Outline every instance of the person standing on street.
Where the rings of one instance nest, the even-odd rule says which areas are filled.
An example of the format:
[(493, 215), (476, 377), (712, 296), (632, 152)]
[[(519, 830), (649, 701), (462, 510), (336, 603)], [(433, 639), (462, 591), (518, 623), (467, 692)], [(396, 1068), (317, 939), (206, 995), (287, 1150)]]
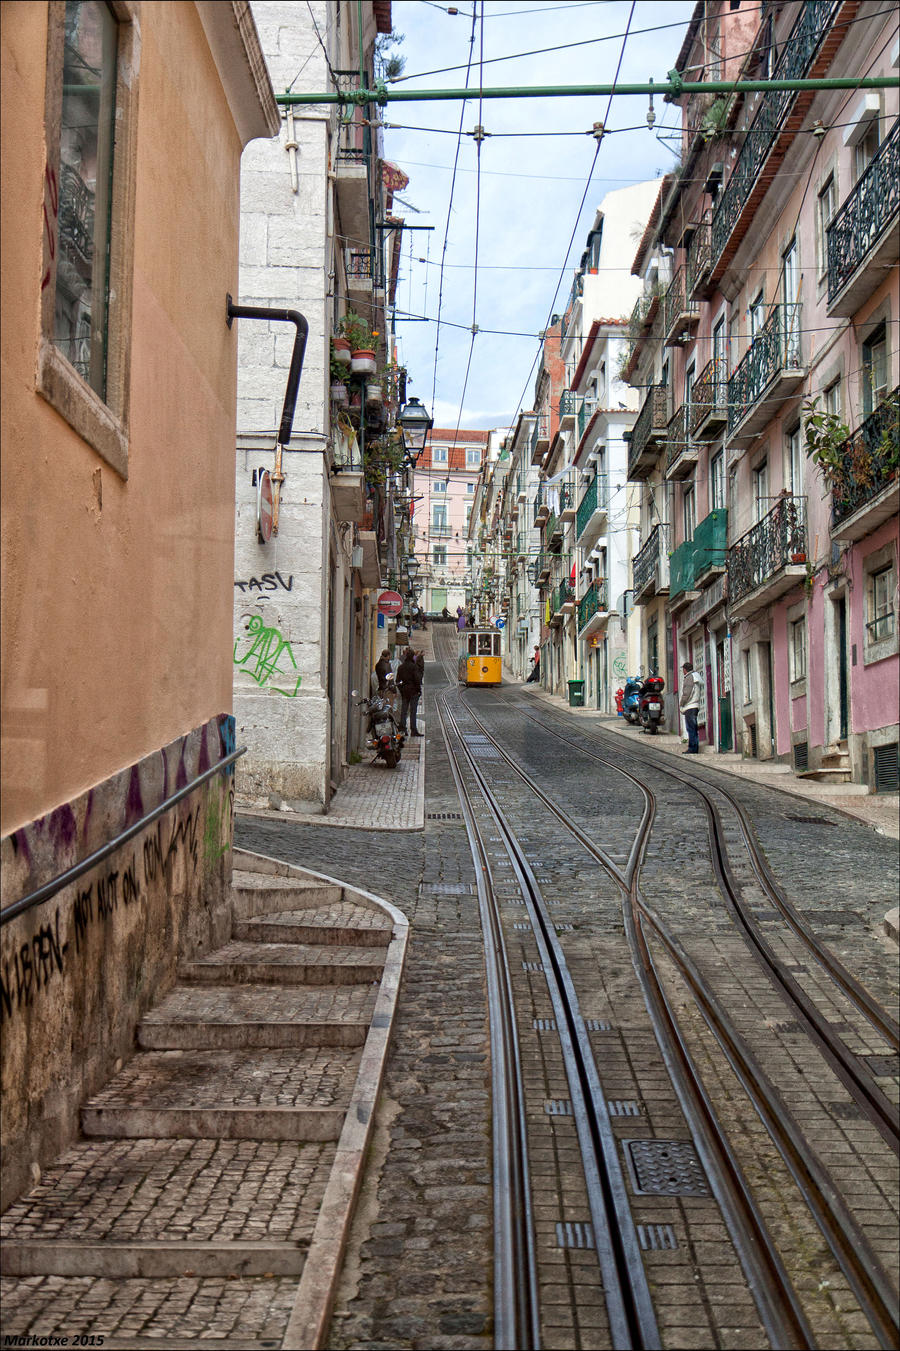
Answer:
[(416, 724), (417, 710), (422, 688), (424, 661), (420, 664), (412, 650), (408, 647), (398, 668), (396, 676), (396, 682), (401, 694), (400, 731), (405, 734), (407, 730), (407, 718), (409, 717), (410, 735), (416, 737), (421, 736)]
[(683, 714), (688, 737), (688, 746), (683, 754), (699, 754), (698, 715), (700, 704), (700, 678), (690, 661), (684, 661), (683, 666), (683, 675), (680, 699), (680, 710)]
[(374, 669), (378, 684), (378, 692), (383, 693), (386, 687), (388, 679), (391, 673), (390, 651), (386, 648), (382, 652), (380, 657)]

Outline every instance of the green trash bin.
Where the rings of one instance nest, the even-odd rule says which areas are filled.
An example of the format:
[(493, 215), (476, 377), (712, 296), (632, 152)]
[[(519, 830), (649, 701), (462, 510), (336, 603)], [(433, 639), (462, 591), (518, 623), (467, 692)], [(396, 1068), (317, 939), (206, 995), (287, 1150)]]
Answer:
[(569, 704), (572, 707), (584, 707), (585, 703), (585, 680), (568, 680)]

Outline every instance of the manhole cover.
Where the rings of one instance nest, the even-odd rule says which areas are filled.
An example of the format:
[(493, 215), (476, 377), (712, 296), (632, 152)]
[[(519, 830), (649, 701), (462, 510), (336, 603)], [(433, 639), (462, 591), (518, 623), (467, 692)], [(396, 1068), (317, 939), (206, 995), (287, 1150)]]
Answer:
[(786, 819), (806, 824), (813, 824), (829, 826), (834, 826), (836, 823), (825, 818), (814, 816), (796, 815), (788, 814)]
[(631, 1140), (624, 1142), (635, 1191), (640, 1194), (673, 1195), (709, 1195), (709, 1187), (692, 1143), (687, 1141)]

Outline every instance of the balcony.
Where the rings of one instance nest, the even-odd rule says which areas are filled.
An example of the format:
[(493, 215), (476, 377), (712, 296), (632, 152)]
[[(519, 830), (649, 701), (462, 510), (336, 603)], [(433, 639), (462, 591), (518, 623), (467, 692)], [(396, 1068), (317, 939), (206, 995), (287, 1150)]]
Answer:
[(828, 316), (852, 316), (882, 282), (888, 269), (896, 263), (900, 236), (900, 123), (895, 122), (890, 133), (827, 229), (828, 287)]
[(728, 413), (728, 434), (735, 440), (749, 441), (763, 429), (781, 407), (784, 401), (803, 381), (807, 372), (802, 362), (801, 341), (802, 306), (796, 302), (777, 304), (728, 382), (727, 391)]
[(534, 503), (534, 510), (533, 523), (536, 527), (542, 525), (548, 518), (550, 514), (550, 510), (549, 505), (546, 499), (546, 490), (541, 486), (537, 491)]
[(687, 285), (687, 268), (681, 265), (676, 272), (666, 292), (664, 303), (663, 335), (665, 346), (678, 345), (699, 321), (699, 307), (690, 297)]
[(607, 523), (609, 496), (609, 484), (607, 475), (596, 475), (586, 489), (578, 505), (576, 516), (576, 543), (588, 549), (594, 544)]
[(705, 442), (715, 440), (724, 430), (727, 424), (727, 364), (724, 356), (710, 360), (692, 387), (689, 430), (692, 439)]
[(559, 519), (562, 524), (576, 519), (576, 491), (574, 479), (574, 475), (570, 474), (559, 483)]
[(576, 607), (576, 602), (574, 589), (570, 581), (563, 581), (553, 591), (550, 602), (551, 622), (560, 621), (565, 615), (573, 613)]
[(564, 389), (559, 400), (559, 431), (570, 431), (574, 429), (578, 407), (581, 401), (572, 389)]
[(641, 481), (647, 478), (657, 461), (660, 448), (667, 436), (668, 408), (668, 388), (660, 384), (651, 386), (630, 434), (626, 433), (626, 438), (629, 442), (628, 469), (628, 480)]
[[(759, 106), (712, 219), (710, 282), (719, 279), (749, 228), (758, 205), (770, 186), (814, 97), (812, 91), (770, 90), (760, 96)], [(781, 55), (771, 78), (781, 80), (818, 77), (826, 72), (847, 31), (834, 23), (843, 0), (805, 0), (790, 34), (781, 46)]]
[(373, 301), (374, 283), (373, 251), (369, 249), (356, 249), (344, 248), (344, 259), (347, 284), (347, 295), (351, 308), (368, 314)]
[(683, 405), (669, 422), (667, 428), (667, 450), (665, 476), (667, 480), (683, 480), (692, 474), (698, 459), (698, 448), (692, 445), (687, 430), (688, 415), (690, 411), (689, 405)]
[(527, 558), (528, 547), (527, 542), (527, 532), (519, 532), (517, 537), (516, 548), (516, 559), (519, 563)]
[(709, 290), (709, 278), (711, 263), (711, 229), (709, 221), (699, 223), (695, 229), (688, 252), (687, 269), (687, 292), (690, 299), (697, 300), (705, 298)]
[(669, 565), (668, 548), (669, 528), (667, 523), (661, 523), (653, 528), (647, 540), (633, 560), (632, 570), (634, 604), (645, 604), (655, 595), (667, 594), (669, 590)]
[(346, 435), (336, 423), (333, 427), (333, 444), (330, 481), (332, 501), (337, 521), (361, 521), (365, 504), (365, 488), (362, 458), (357, 439)]
[(806, 577), (807, 548), (805, 498), (785, 493), (776, 500), (773, 508), (727, 551), (728, 588), (732, 618), (741, 618), (769, 604), (783, 594), (799, 586)]
[(896, 514), (900, 505), (900, 482), (897, 477), (900, 458), (900, 386), (862, 423), (860, 428), (844, 443), (841, 468), (832, 478), (832, 539), (854, 541), (870, 533), (885, 520)]
[(683, 542), (673, 551), (669, 560), (670, 570), (669, 607), (675, 613), (697, 598), (700, 593), (696, 587), (695, 566), (696, 547), (693, 540)]
[(557, 516), (555, 513), (550, 513), (545, 520), (543, 529), (545, 544), (549, 545), (557, 535), (561, 535), (561, 525)]
[(577, 412), (575, 444), (579, 448), (597, 408), (596, 404), (585, 397), (581, 401)]
[(531, 451), (530, 464), (539, 466), (549, 446), (549, 416), (548, 412), (543, 412), (536, 418), (531, 437)]
[(705, 585), (726, 571), (727, 535), (727, 509), (719, 508), (713, 510), (695, 527), (693, 540), (694, 548), (694, 579), (696, 583)]
[(578, 617), (577, 621), (578, 635), (581, 639), (601, 627), (609, 612), (608, 599), (608, 584), (606, 579), (595, 579), (578, 603)]

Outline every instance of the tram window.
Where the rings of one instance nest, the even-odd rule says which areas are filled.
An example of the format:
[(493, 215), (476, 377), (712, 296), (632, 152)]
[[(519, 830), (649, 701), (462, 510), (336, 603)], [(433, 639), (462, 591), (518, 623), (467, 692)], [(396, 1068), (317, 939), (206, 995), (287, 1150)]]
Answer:
[(468, 651), (470, 655), (476, 655), (476, 636), (473, 634), (468, 637)]
[(496, 657), (500, 655), (500, 633), (492, 635), (492, 640), (493, 650), (492, 655)]
[(489, 632), (478, 635), (478, 655), (483, 656), (490, 656), (492, 653), (492, 636)]

